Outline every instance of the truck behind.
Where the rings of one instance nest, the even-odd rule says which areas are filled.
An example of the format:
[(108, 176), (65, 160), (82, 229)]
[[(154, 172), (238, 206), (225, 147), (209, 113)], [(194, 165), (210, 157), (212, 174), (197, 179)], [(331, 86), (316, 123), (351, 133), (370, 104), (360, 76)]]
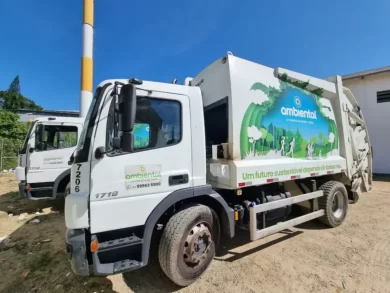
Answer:
[(69, 159), (75, 149), (83, 127), (83, 123), (84, 119), (71, 117), (39, 117), (32, 122), (19, 155), (18, 167), (15, 169), (16, 178), (19, 182), (19, 193), (22, 198), (34, 200), (50, 199), (55, 199), (59, 196), (63, 196), (70, 192), (70, 172)]

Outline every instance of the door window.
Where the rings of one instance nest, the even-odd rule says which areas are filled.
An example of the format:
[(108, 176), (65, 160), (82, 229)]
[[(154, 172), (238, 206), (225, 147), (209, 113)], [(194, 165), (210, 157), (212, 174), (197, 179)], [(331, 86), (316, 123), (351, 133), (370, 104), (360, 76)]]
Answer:
[(44, 130), (42, 135), (36, 135), (36, 140), (35, 147), (36, 151), (45, 151), (61, 149), (73, 147), (77, 145), (78, 132), (78, 128), (75, 126), (53, 125), (44, 125)]
[[(158, 99), (146, 97), (137, 97), (137, 101), (136, 118), (133, 132), (134, 138), (134, 151), (141, 151), (170, 146), (174, 145), (180, 142), (182, 137), (181, 112), (181, 106), (180, 102), (172, 100)], [(114, 131), (116, 127), (115, 125), (114, 112), (114, 99), (109, 110), (107, 125), (107, 149), (111, 150), (113, 146), (113, 138), (115, 135)]]

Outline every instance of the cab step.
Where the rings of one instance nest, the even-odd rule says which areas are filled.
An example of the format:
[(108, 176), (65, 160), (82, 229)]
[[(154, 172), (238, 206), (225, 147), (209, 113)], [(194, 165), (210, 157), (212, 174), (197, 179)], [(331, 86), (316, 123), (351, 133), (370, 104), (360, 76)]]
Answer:
[(114, 263), (114, 273), (120, 273), (129, 271), (137, 269), (140, 267), (141, 267), (141, 263), (137, 261), (128, 259), (120, 261)]
[(98, 252), (102, 252), (110, 250), (118, 249), (127, 247), (140, 244), (142, 243), (142, 239), (136, 236), (128, 236), (130, 237), (121, 238), (104, 242), (100, 242), (99, 245)]

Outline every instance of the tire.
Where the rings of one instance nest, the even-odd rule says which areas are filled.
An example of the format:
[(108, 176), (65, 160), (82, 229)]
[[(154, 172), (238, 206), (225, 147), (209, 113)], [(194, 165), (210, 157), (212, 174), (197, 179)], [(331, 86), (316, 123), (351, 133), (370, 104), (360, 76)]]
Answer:
[(64, 193), (64, 197), (66, 197), (69, 193), (70, 195), (70, 188), (71, 190), (70, 182), (69, 182), (66, 187)]
[(213, 210), (206, 206), (202, 205), (197, 205), (183, 209), (171, 217), (164, 230), (160, 240), (158, 255), (160, 265), (165, 274), (176, 284), (182, 287), (188, 286), (203, 274), (209, 266), (215, 255), (216, 248), (218, 244), (220, 231), (218, 216)]
[(333, 228), (338, 226), (342, 224), (346, 217), (348, 209), (348, 193), (344, 185), (337, 181), (329, 181), (320, 186), (319, 190), (321, 190), (324, 192), (324, 196), (318, 199), (319, 204), (319, 208), (325, 210), (325, 215), (318, 219), (326, 225)]

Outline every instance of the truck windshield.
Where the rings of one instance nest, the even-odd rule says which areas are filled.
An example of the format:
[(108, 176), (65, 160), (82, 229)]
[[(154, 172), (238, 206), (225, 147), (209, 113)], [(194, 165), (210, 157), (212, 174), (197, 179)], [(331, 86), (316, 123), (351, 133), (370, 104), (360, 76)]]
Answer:
[(74, 163), (86, 162), (88, 160), (90, 144), (91, 144), (92, 133), (95, 125), (95, 121), (98, 115), (99, 106), (101, 103), (104, 94), (107, 88), (112, 83), (107, 83), (102, 87), (98, 87), (96, 91), (93, 99), (90, 106), (86, 117), (84, 123), (84, 125), (77, 148), (76, 154), (74, 159)]
[(32, 131), (34, 128), (37, 122), (38, 121), (33, 121), (31, 124), (31, 125), (25, 138), (25, 139), (22, 149), (20, 150), (20, 154), (25, 154), (27, 151), (27, 147), (30, 136), (31, 138)]

